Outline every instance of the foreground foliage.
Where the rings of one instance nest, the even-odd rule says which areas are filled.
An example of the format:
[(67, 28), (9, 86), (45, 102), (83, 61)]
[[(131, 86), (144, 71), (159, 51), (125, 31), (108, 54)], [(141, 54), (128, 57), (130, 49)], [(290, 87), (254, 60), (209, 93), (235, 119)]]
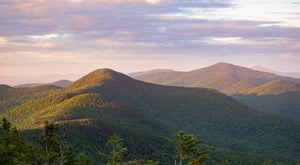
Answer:
[(26, 142), (25, 140), (19, 133), (15, 127), (11, 127), (11, 123), (6, 120), (8, 119), (4, 118), (0, 123), (0, 164), (26, 164), (33, 161), (35, 156), (35, 154), (34, 149), (29, 146)]
[(202, 148), (204, 149), (200, 150), (199, 145), (204, 142), (200, 140), (197, 140), (194, 136), (189, 134), (185, 134), (183, 131), (179, 131), (178, 133), (174, 135), (174, 136), (178, 138), (178, 140), (174, 140), (174, 144), (175, 142), (177, 144), (176, 151), (180, 152), (179, 153), (179, 165), (182, 165), (184, 160), (189, 160), (188, 165), (200, 165), (204, 163), (204, 161), (209, 159), (208, 155), (206, 153), (208, 152), (207, 148)]
[(38, 146), (34, 147), (30, 146), (20, 134), (15, 127), (12, 127), (10, 122), (8, 122), (6, 118), (3, 118), (0, 124), (0, 164), (29, 164), (38, 165), (40, 164), (53, 165), (57, 164), (62, 165), (72, 165), (76, 164), (87, 165), (91, 164), (91, 161), (85, 161), (90, 159), (86, 156), (79, 156), (79, 162), (76, 158), (76, 155), (72, 148), (66, 142), (67, 137), (65, 135), (63, 138), (63, 143), (61, 137), (59, 137), (59, 130), (57, 124), (51, 123), (46, 122), (42, 133), (38, 140)]
[(105, 154), (106, 153), (99, 152), (100, 155), (105, 157), (109, 158), (109, 160), (106, 165), (157, 165), (158, 163), (159, 162), (154, 162), (151, 160), (149, 160), (146, 164), (143, 159), (136, 159), (132, 161), (125, 162), (121, 159), (123, 159), (123, 154), (128, 151), (128, 149), (124, 147), (122, 147), (120, 142), (123, 140), (119, 136), (115, 135), (110, 137), (112, 138), (106, 142), (110, 145), (111, 145), (112, 149), (112, 150), (109, 155)]
[[(103, 147), (95, 146), (100, 158), (94, 159), (93, 164), (122, 165), (153, 165), (162, 164), (164, 165), (176, 163), (179, 154), (179, 165), (185, 164), (188, 165), (200, 165), (204, 163), (208, 165), (223, 164), (251, 164), (274, 163), (271, 161), (267, 161), (260, 159), (253, 159), (253, 157), (246, 157), (237, 153), (230, 153), (225, 150), (210, 147), (202, 144), (202, 140), (196, 139), (193, 135), (187, 134), (181, 130), (174, 136), (178, 139), (172, 141), (177, 145), (171, 145), (169, 146), (163, 143), (163, 137), (154, 140), (152, 136), (148, 137), (140, 133), (135, 135), (129, 130), (125, 131), (134, 136), (130, 137), (122, 132), (118, 132), (122, 135), (126, 137), (126, 143), (123, 143), (124, 140), (117, 135), (111, 136), (109, 140), (106, 143), (107, 150)], [(10, 121), (9, 123), (5, 117), (0, 123), (0, 153), (0, 164), (34, 164), (32, 165), (42, 164), (79, 165), (91, 165), (92, 163), (91, 159), (81, 147), (77, 146), (74, 150), (71, 146), (67, 144), (67, 136), (61, 134), (61, 130), (65, 131), (66, 127), (62, 125), (46, 122), (39, 137), (37, 139), (37, 145), (29, 145), (15, 127), (12, 127)], [(162, 161), (153, 161), (148, 158), (154, 158), (159, 153)], [(146, 154), (140, 154), (138, 149), (142, 147), (142, 151), (149, 150), (155, 150)], [(141, 146), (140, 140), (144, 138), (146, 139), (147, 146)], [(81, 135), (85, 135), (86, 132), (82, 132), (80, 127), (76, 127), (81, 132), (76, 136)], [(83, 145), (91, 146), (92, 142), (86, 143), (82, 140)], [(99, 137), (98, 141), (103, 139), (105, 137)], [(128, 146), (129, 149), (123, 147), (123, 145)], [(162, 145), (161, 148), (157, 148), (158, 145)], [(104, 132), (109, 133), (109, 131), (101, 130)], [(208, 149), (210, 150), (209, 155), (211, 156), (208, 156)], [(77, 156), (80, 151), (84, 151)], [(174, 152), (174, 151), (178, 151), (178, 155)], [(169, 155), (174, 155), (171, 157), (167, 156)], [(132, 142), (128, 143), (131, 139)], [(109, 127), (113, 129), (117, 128)], [(81, 136), (77, 138), (83, 138)], [(157, 144), (152, 144), (154, 142)], [(144, 157), (148, 155), (149, 157)], [(201, 144), (202, 148), (199, 145)]]

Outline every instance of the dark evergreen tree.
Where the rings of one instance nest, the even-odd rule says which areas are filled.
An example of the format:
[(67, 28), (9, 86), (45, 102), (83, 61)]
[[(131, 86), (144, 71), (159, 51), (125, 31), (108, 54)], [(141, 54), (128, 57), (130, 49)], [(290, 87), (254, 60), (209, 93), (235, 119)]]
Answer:
[(85, 155), (85, 152), (81, 153), (80, 152), (78, 164), (81, 165), (91, 165), (92, 164), (91, 160), (89, 156)]
[(112, 150), (108, 155), (101, 152), (99, 152), (99, 154), (110, 159), (111, 160), (107, 162), (107, 165), (157, 165), (158, 163), (159, 162), (154, 162), (151, 160), (147, 161), (147, 163), (143, 162), (145, 161), (141, 159), (137, 159), (132, 161), (127, 161), (127, 162), (122, 161), (123, 155), (126, 151), (127, 153), (127, 148), (121, 146), (120, 142), (123, 140), (119, 136), (115, 135), (113, 136), (111, 136), (111, 138), (107, 143), (111, 146)]
[(39, 151), (39, 155), (38, 159), (39, 163), (46, 164), (58, 164), (63, 165), (67, 164), (69, 165), (76, 164), (75, 156), (77, 155), (73, 151), (72, 147), (68, 146), (66, 142), (67, 136), (65, 135), (63, 139), (63, 142), (61, 142), (62, 138), (60, 137), (59, 136), (59, 129), (58, 124), (57, 124), (46, 122), (45, 125), (43, 132), (39, 138), (38, 141)]
[(124, 152), (127, 152), (127, 148), (123, 148), (120, 143), (123, 139), (116, 135), (113, 136), (112, 135), (110, 140), (108, 140), (108, 144), (112, 147), (112, 150), (109, 155), (105, 154), (101, 152), (99, 152), (99, 154), (106, 157), (110, 159), (110, 161), (106, 164), (109, 165), (118, 165), (123, 164), (122, 161), (122, 157)]
[(46, 122), (44, 127), (43, 132), (39, 138), (37, 142), (38, 142), (39, 150), (39, 161), (44, 164), (53, 164), (58, 163), (59, 154), (60, 150), (58, 133), (59, 133), (58, 125), (53, 123)]
[(28, 145), (23, 137), (21, 136), (16, 128), (11, 126), (11, 123), (5, 118), (4, 117), (0, 123), (0, 164), (32, 164), (33, 161), (35, 157), (35, 152), (33, 148)]
[(226, 156), (224, 155), (222, 160), (222, 164), (220, 165), (227, 165)]
[(183, 161), (186, 160), (188, 160), (188, 165), (199, 165), (203, 164), (204, 161), (209, 159), (208, 155), (205, 153), (209, 152), (205, 146), (204, 148), (203, 146), (202, 151), (199, 147), (200, 144), (203, 143), (201, 140), (197, 140), (194, 136), (189, 134), (185, 134), (185, 132), (181, 131), (177, 132), (179, 133), (173, 135), (179, 139), (172, 141), (177, 144), (176, 151), (178, 151), (179, 155), (179, 165), (183, 165)]

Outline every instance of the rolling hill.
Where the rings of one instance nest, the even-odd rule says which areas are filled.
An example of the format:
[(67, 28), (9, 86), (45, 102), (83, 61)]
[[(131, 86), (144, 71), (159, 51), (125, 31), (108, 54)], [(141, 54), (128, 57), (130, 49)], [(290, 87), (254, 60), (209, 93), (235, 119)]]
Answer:
[(133, 78), (152, 83), (177, 86), (198, 87), (214, 88), (232, 97), (237, 100), (242, 102), (253, 108), (260, 110), (265, 111), (298, 120), (300, 120), (299, 109), (300, 105), (299, 92), (299, 87), (300, 79), (298, 79), (276, 75), (272, 73), (263, 72), (226, 63), (220, 63), (200, 69), (188, 72), (162, 72), (151, 74), (147, 74), (136, 76)]
[(45, 96), (55, 91), (60, 89), (59, 87), (52, 85), (45, 85), (36, 87), (28, 88), (15, 88), (5, 85), (0, 85), (0, 114), (8, 112), (14, 108), (18, 106), (31, 100), (34, 100)]
[[(7, 116), (14, 125), (23, 130), (28, 130), (39, 129), (45, 121), (55, 121), (60, 124), (72, 122), (79, 123), (82, 121), (92, 121), (91, 124), (84, 122), (79, 127), (77, 123), (66, 128), (75, 134), (89, 130), (102, 130), (106, 137), (115, 130), (128, 130), (127, 132), (136, 132), (141, 135), (146, 134), (157, 137), (171, 138), (173, 134), (180, 130), (183, 130), (203, 139), (206, 144), (237, 153), (243, 153), (247, 155), (259, 156), (261, 160), (271, 159), (275, 162), (282, 162), (286, 164), (294, 164), (298, 161), (300, 153), (300, 138), (299, 134), (300, 130), (300, 123), (290, 119), (255, 110), (236, 101), (230, 97), (213, 89), (200, 88), (175, 87), (158, 85), (142, 82), (131, 78), (125, 75), (109, 69), (100, 69), (94, 71), (69, 85), (68, 87), (55, 92), (44, 97), (29, 101), (2, 115)], [(76, 139), (79, 135), (69, 137), (74, 145), (78, 146), (81, 141), (89, 141), (88, 138), (95, 139), (99, 138), (103, 140), (100, 135), (91, 131), (89, 136), (81, 135), (81, 140)], [(148, 148), (150, 154), (156, 151), (157, 143), (152, 141), (154, 146)], [(99, 144), (93, 140), (90, 140), (92, 144), (86, 144), (94, 146)], [(97, 153), (98, 152), (90, 148), (91, 152)], [(162, 146), (168, 146), (167, 142)], [(107, 128), (111, 132), (106, 132)], [(134, 134), (125, 136), (129, 137)]]

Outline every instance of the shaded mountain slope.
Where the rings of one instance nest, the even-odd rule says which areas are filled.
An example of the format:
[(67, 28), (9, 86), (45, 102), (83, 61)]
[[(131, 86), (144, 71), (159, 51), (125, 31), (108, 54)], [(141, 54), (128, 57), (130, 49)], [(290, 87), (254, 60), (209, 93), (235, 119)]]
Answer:
[(0, 114), (8, 112), (14, 108), (22, 104), (31, 100), (34, 100), (45, 96), (61, 88), (58, 87), (53, 85), (46, 85), (37, 87), (27, 88), (15, 88), (5, 85), (0, 85)]
[(128, 129), (132, 129), (148, 133), (155, 135), (168, 136), (179, 130), (183, 130), (201, 138), (208, 144), (234, 151), (241, 152), (249, 154), (260, 155), (265, 158), (270, 158), (275, 161), (288, 163), (297, 161), (300, 153), (300, 138), (299, 134), (300, 130), (300, 123), (296, 121), (275, 115), (254, 110), (213, 89), (176, 87), (164, 86), (151, 84), (132, 79), (125, 75), (109, 69), (101, 69), (93, 72), (76, 81), (64, 89), (51, 95), (25, 103), (5, 115), (14, 123), (19, 127), (24, 129), (39, 128), (44, 121), (49, 120), (59, 121), (78, 120), (89, 118), (97, 121), (101, 121), (113, 125), (121, 125)]
[(276, 95), (259, 95), (255, 94), (243, 95), (233, 95), (232, 97), (241, 102), (254, 108), (258, 110), (264, 111), (276, 114), (300, 121), (300, 104), (299, 100), (300, 96), (300, 91), (297, 91), (293, 92), (289, 92)]
[(288, 82), (280, 80), (275, 80), (262, 85), (253, 89), (249, 91), (245, 94), (233, 95), (232, 97), (239, 101), (256, 109), (277, 114), (298, 120), (300, 121), (300, 84)]

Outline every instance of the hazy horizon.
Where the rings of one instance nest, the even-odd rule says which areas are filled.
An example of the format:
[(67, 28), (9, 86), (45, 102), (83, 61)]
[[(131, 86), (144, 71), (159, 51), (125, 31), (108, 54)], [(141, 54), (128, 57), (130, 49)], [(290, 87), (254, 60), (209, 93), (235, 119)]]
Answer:
[[(24, 84), (52, 83), (56, 81), (63, 80), (75, 81), (95, 70), (92, 70), (86, 73), (79, 73), (59, 74), (48, 74), (32, 75), (28, 74), (18, 75), (0, 75), (0, 85), (5, 84), (11, 86), (23, 85)], [(300, 73), (298, 72), (282, 72), (274, 70), (258, 65), (250, 67), (237, 65), (235, 64), (231, 64), (237, 66), (244, 67), (255, 70), (260, 71), (272, 73), (283, 76), (291, 77), (300, 79)], [(177, 70), (170, 68), (156, 68), (145, 70), (136, 71), (130, 72), (123, 72), (118, 70), (114, 70), (128, 75), (133, 74), (146, 72), (158, 70), (170, 70), (180, 72), (187, 72), (200, 69), (207, 67), (209, 67), (219, 63), (217, 63), (210, 65), (192, 69), (190, 70)], [(105, 69), (103, 68), (96, 68), (99, 69)], [(218, 62), (221, 63), (225, 63), (223, 62)]]

